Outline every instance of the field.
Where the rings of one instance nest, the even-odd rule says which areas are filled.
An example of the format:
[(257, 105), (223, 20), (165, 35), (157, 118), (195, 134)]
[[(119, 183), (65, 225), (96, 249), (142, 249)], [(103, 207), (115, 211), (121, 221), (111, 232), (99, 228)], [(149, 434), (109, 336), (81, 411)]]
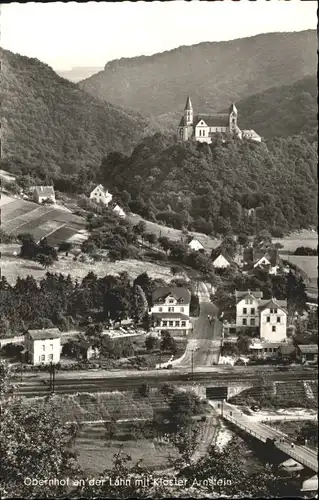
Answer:
[(281, 254), (283, 258), (300, 268), (307, 275), (310, 280), (316, 280), (318, 277), (318, 256), (297, 256), (293, 255)]
[[(65, 275), (71, 274), (72, 278), (82, 280), (91, 270), (99, 277), (103, 277), (107, 274), (117, 275), (121, 272), (126, 271), (133, 278), (146, 271), (151, 278), (161, 278), (164, 280), (171, 280), (173, 276), (170, 272), (169, 267), (163, 265), (135, 260), (129, 260), (114, 262), (100, 262), (84, 263), (77, 261), (73, 261), (72, 256), (68, 256), (60, 255), (58, 261), (53, 264), (49, 269), (51, 273), (61, 273)], [(13, 251), (19, 251), (19, 245), (0, 245), (1, 257), (1, 274), (6, 277), (9, 283), (14, 284), (18, 276), (22, 278), (31, 275), (37, 280), (41, 280), (45, 275), (47, 271), (39, 264), (35, 262), (21, 259), (18, 257), (13, 257)]]
[(301, 230), (303, 231), (296, 232), (282, 238), (274, 238), (273, 241), (275, 243), (279, 243), (283, 245), (283, 249), (281, 249), (281, 253), (290, 252), (294, 252), (297, 247), (304, 246), (312, 248), (317, 248), (318, 244), (318, 236), (317, 232), (310, 231), (306, 230)]
[[(183, 234), (181, 230), (175, 229), (152, 222), (147, 221), (140, 216), (136, 214), (129, 214), (127, 219), (135, 225), (141, 220), (145, 222), (147, 228), (146, 231), (154, 233), (157, 237), (164, 236), (174, 241), (182, 239), (185, 239), (185, 235)], [(202, 244), (204, 248), (207, 252), (211, 252), (212, 249), (217, 247), (220, 243), (219, 239), (215, 239), (201, 233), (191, 232), (193, 233), (189, 233)]]
[(68, 240), (84, 232), (85, 226), (85, 220), (65, 210), (58, 208), (54, 205), (42, 206), (26, 200), (11, 198), (2, 194), (0, 202), (1, 216), (1, 227), (7, 234), (17, 235), (23, 233), (31, 233), (38, 242), (42, 237), (47, 237), (50, 244), (56, 245), (63, 241)]

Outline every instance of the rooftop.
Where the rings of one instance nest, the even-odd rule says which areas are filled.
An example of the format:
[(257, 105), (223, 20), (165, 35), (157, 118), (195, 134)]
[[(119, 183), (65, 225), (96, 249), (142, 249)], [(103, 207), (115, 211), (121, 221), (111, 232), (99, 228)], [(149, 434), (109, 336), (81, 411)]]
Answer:
[(42, 340), (59, 338), (61, 337), (61, 333), (59, 329), (57, 328), (50, 328), (48, 329), (40, 329), (28, 330), (25, 334), (29, 334), (33, 341), (34, 340)]
[(298, 345), (298, 347), (302, 354), (303, 353), (313, 353), (317, 354), (318, 352), (318, 345), (316, 344), (308, 344), (304, 345)]
[(45, 196), (49, 197), (50, 196), (54, 196), (54, 188), (51, 186), (35, 186), (34, 190), (38, 196)]
[(182, 300), (185, 304), (190, 302), (190, 296), (191, 296), (190, 292), (187, 288), (183, 287), (159, 287), (154, 291), (152, 295), (152, 299), (153, 303), (163, 300), (170, 295), (171, 295), (176, 298), (176, 300), (181, 302)]
[(187, 320), (190, 318), (186, 315), (181, 313), (175, 312), (177, 313), (163, 312), (155, 312), (157, 313), (152, 313), (153, 316), (157, 318), (168, 319), (178, 319)]
[(208, 127), (229, 127), (229, 115), (227, 114), (222, 114), (208, 115), (202, 114), (195, 117), (194, 118), (194, 126), (198, 125), (198, 124), (202, 119)]

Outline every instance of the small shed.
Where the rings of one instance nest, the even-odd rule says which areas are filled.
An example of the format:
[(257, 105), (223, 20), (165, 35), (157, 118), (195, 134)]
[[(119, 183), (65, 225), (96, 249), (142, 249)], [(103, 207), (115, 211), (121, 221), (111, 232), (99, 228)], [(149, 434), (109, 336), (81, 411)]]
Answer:
[(296, 355), (298, 360), (299, 360), (303, 363), (313, 362), (314, 363), (318, 361), (318, 345), (316, 344), (308, 344), (306, 345), (298, 345)]

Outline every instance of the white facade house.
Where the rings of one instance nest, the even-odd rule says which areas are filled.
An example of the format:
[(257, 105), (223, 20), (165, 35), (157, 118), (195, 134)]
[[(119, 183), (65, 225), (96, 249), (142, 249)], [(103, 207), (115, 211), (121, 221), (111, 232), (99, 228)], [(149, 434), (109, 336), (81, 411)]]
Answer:
[(38, 203), (43, 203), (43, 201), (45, 201), (49, 200), (54, 203), (56, 202), (55, 193), (54, 188), (51, 186), (34, 186), (33, 191), (33, 196), (34, 200)]
[(195, 251), (204, 250), (204, 246), (196, 239), (192, 239), (188, 244), (189, 249)]
[(153, 292), (152, 297), (152, 306), (150, 312), (154, 321), (155, 329), (160, 332), (166, 330), (175, 335), (185, 336), (192, 330), (192, 324), (189, 317), (190, 311), (190, 304), (191, 294), (185, 287), (160, 287)]
[(254, 268), (266, 266), (271, 266), (271, 263), (269, 259), (264, 255), (260, 258), (260, 259), (255, 262), (253, 266)]
[(230, 266), (230, 262), (225, 258), (223, 254), (220, 254), (213, 262), (213, 267), (217, 269), (224, 269), (229, 267)]
[(253, 130), (242, 130), (242, 138), (245, 139), (251, 140), (257, 142), (261, 142), (261, 136), (260, 136)]
[(25, 335), (25, 348), (27, 352), (28, 361), (33, 365), (48, 364), (52, 363), (54, 364), (59, 363), (61, 351), (61, 334), (58, 328), (49, 328), (51, 329), (33, 330), (28, 330)]
[(281, 342), (286, 341), (287, 337), (287, 301), (279, 301), (275, 299), (271, 299), (264, 304), (260, 304), (259, 311), (260, 309), (260, 338), (267, 342)]
[(90, 199), (93, 200), (98, 203), (101, 203), (107, 206), (112, 200), (113, 197), (111, 193), (109, 193), (107, 189), (105, 189), (103, 185), (100, 184), (93, 189), (90, 194)]
[(119, 217), (124, 219), (126, 216), (126, 215), (123, 209), (118, 205), (116, 205), (113, 209), (113, 210)]
[(249, 327), (254, 328), (259, 327), (259, 310), (258, 308), (263, 295), (262, 291), (235, 291), (236, 301), (236, 328), (240, 329)]

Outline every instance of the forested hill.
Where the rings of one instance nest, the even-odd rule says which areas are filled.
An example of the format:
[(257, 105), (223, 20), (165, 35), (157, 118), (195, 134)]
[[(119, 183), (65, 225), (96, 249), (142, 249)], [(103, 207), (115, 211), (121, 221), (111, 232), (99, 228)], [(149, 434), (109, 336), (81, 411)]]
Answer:
[(256, 94), (241, 101), (236, 104), (239, 112), (239, 124), (242, 129), (248, 128), (252, 128), (258, 132), (258, 134), (266, 138), (278, 137), (286, 137), (297, 134), (304, 134), (309, 140), (317, 141), (317, 120), (318, 108), (317, 99), (318, 95), (317, 84), (317, 78), (314, 74), (313, 76), (308, 76), (292, 84), (278, 87), (274, 87), (263, 92)]
[[(317, 220), (317, 150), (315, 144), (310, 144), (305, 138), (300, 136), (284, 139), (275, 139), (262, 144), (229, 139), (224, 143), (218, 138), (210, 145), (190, 141), (186, 143), (175, 143), (172, 137), (155, 134), (155, 136), (147, 138), (135, 149), (129, 158), (118, 154), (110, 154), (103, 162), (101, 168), (101, 179), (112, 191), (123, 205), (151, 220), (156, 220), (178, 228), (185, 227), (189, 229), (207, 233), (225, 233), (231, 229), (235, 232), (248, 232), (252, 234), (258, 229), (268, 229), (276, 236), (293, 229), (304, 228), (315, 225)], [(255, 214), (248, 215), (246, 209), (255, 208)]]
[(308, 30), (303, 32), (262, 34), (253, 37), (221, 42), (207, 42), (179, 48), (150, 56), (145, 56), (115, 60), (107, 63), (104, 70), (79, 83), (80, 86), (96, 97), (118, 104), (136, 109), (144, 114), (158, 115), (169, 114), (161, 119), (168, 120), (171, 114), (180, 113), (184, 108), (187, 94), (191, 94), (194, 108), (199, 112), (217, 110), (230, 106), (230, 102), (239, 100), (272, 87), (290, 84), (308, 75), (315, 75), (317, 68), (317, 41), (316, 30)]
[(58, 76), (49, 66), (39, 61), (6, 51), (0, 48), (0, 59), (2, 64), (0, 94), (1, 105), (0, 114), (2, 133), (2, 163), (11, 171), (21, 164), (26, 172), (39, 171), (73, 173), (85, 166), (89, 168), (100, 163), (103, 156), (111, 150), (116, 150), (128, 153), (142, 138), (150, 123), (138, 113), (125, 110), (94, 98), (82, 90), (75, 84)]

